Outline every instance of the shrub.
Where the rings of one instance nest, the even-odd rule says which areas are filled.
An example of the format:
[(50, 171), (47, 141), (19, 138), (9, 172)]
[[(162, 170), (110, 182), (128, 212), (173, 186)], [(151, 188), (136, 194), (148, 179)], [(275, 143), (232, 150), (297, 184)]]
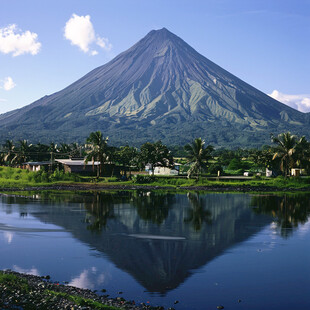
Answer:
[(218, 173), (219, 170), (221, 175), (223, 174), (223, 167), (219, 164), (211, 164), (208, 169), (208, 171), (210, 174), (214, 174), (217, 175)]
[(153, 176), (149, 175), (135, 175), (133, 178), (133, 183), (145, 184), (154, 182), (157, 179)]
[(116, 177), (110, 177), (110, 179), (109, 177), (107, 181), (110, 182), (117, 182), (120, 180)]

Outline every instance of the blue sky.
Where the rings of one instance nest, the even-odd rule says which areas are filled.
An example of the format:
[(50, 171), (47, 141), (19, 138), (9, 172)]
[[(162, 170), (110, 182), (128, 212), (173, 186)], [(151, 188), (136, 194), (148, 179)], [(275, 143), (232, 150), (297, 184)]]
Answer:
[(109, 61), (116, 55), (130, 47), (153, 29), (165, 27), (183, 39), (200, 53), (253, 86), (302, 111), (310, 111), (310, 0), (304, 0), (155, 0), (61, 0), (30, 0), (24, 1), (16, 0), (0, 1), (0, 114), (29, 104), (45, 95), (51, 94), (67, 86), (91, 70)]

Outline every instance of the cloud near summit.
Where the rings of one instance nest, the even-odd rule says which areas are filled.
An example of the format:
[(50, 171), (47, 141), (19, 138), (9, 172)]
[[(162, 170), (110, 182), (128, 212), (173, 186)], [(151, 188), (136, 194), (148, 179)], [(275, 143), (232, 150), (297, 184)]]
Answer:
[(98, 51), (94, 49), (94, 44), (105, 50), (108, 51), (112, 48), (112, 46), (107, 38), (101, 37), (96, 34), (92, 23), (90, 19), (90, 15), (83, 16), (79, 16), (74, 13), (71, 18), (67, 22), (64, 29), (64, 37), (71, 42), (71, 44), (79, 47), (83, 52), (93, 56), (98, 54)]
[(275, 90), (268, 96), (270, 96), (275, 99), (301, 112), (310, 112), (310, 95), (302, 95), (304, 94), (298, 95), (291, 95), (282, 93), (276, 90)]

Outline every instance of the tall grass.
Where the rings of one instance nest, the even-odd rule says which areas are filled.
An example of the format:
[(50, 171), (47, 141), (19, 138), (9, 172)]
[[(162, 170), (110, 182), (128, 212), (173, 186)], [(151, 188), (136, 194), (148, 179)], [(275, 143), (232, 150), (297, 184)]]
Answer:
[(43, 171), (34, 172), (23, 169), (18, 168), (6, 167), (0, 166), (0, 187), (13, 187), (32, 186), (48, 184), (58, 182), (62, 182), (66, 181), (75, 182), (79, 180), (78, 176), (60, 171), (55, 171), (51, 174), (47, 172)]

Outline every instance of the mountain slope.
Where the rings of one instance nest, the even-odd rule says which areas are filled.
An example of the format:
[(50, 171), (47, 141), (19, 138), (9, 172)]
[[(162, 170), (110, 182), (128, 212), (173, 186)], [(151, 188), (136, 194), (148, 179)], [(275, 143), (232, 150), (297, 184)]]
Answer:
[(24, 138), (44, 141), (54, 139), (61, 141), (84, 140), (91, 130), (100, 130), (117, 144), (131, 143), (140, 143), (150, 140), (162, 139), (165, 143), (172, 144), (186, 143), (195, 137), (202, 136), (215, 145), (228, 145), (259, 144), (268, 142), (270, 132), (280, 132), (286, 130), (300, 132), (309, 126), (309, 119), (306, 115), (278, 102), (234, 76), (198, 53), (180, 38), (163, 28), (149, 33), (143, 39), (108, 63), (95, 69), (68, 87), (52, 95), (44, 97), (24, 108), (0, 115), (0, 138), (5, 138), (4, 133), (11, 138)]

